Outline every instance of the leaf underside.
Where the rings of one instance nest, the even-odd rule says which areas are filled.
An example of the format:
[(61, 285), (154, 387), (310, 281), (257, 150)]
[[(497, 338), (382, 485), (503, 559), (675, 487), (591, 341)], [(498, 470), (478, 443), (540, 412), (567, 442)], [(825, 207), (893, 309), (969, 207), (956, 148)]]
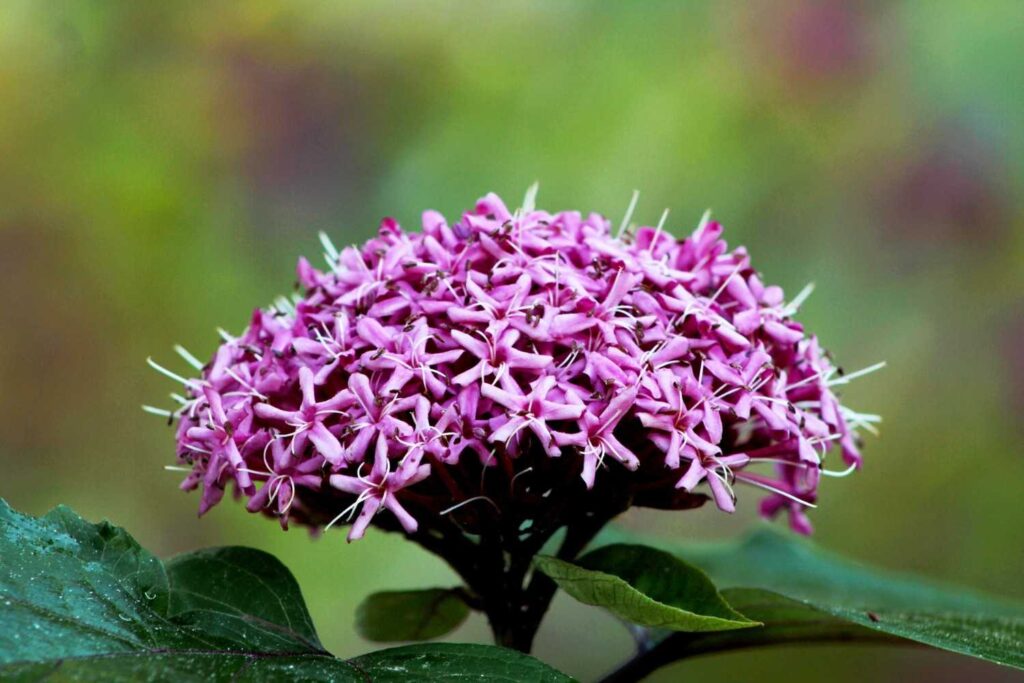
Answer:
[(718, 631), (749, 628), (758, 625), (730, 607), (704, 573), (668, 553), (647, 546), (619, 544), (606, 546), (586, 554), (573, 563), (547, 556), (537, 557), (536, 566), (555, 581), (560, 587), (579, 601), (604, 608), (628, 622), (648, 627), (690, 632)]

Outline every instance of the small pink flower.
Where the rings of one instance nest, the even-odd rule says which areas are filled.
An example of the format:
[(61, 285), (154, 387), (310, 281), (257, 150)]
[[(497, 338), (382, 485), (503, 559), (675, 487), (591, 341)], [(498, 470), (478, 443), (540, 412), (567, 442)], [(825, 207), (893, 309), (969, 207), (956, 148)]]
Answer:
[(331, 398), (321, 402), (316, 402), (313, 372), (307, 367), (300, 367), (298, 375), (302, 398), (300, 406), (294, 410), (285, 410), (266, 403), (256, 403), (252, 411), (259, 417), (271, 423), (281, 423), (295, 429), (290, 435), (292, 440), (290, 450), (294, 453), (304, 452), (307, 439), (311, 442), (319, 454), (327, 461), (336, 465), (341, 464), (343, 456), (343, 448), (336, 436), (325, 426), (329, 418), (339, 415), (348, 415), (339, 409), (349, 403), (348, 397), (343, 394), (337, 394)]
[(395, 515), (406, 532), (414, 533), (418, 526), (416, 520), (403, 508), (395, 494), (402, 489), (413, 485), (429, 476), (430, 465), (422, 465), (410, 471), (401, 469), (395, 472), (391, 471), (392, 464), (388, 454), (388, 440), (381, 435), (377, 441), (373, 466), (367, 477), (361, 476), (357, 470), (356, 476), (336, 474), (330, 477), (331, 486), (346, 493), (356, 495), (356, 500), (343, 514), (349, 509), (353, 511), (360, 509), (359, 513), (351, 527), (348, 537), (348, 541), (357, 540), (363, 536), (368, 525), (381, 508), (385, 508)]

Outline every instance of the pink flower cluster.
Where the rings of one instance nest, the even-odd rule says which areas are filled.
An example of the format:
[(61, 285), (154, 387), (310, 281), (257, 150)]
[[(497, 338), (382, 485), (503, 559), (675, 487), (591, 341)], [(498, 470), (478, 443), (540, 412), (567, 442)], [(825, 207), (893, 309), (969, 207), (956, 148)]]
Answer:
[(321, 528), (327, 520), (352, 522), (349, 539), (361, 538), (370, 522), (389, 517), (408, 533), (459, 506), (486, 497), (464, 472), (498, 470), (511, 480), (556, 460), (569, 468), (582, 496), (604, 478), (611, 487), (636, 481), (698, 495), (705, 490), (723, 511), (735, 510), (737, 483), (768, 491), (760, 509), (767, 516), (786, 509), (795, 530), (811, 531), (803, 509), (814, 506), (821, 474), (825, 457), (835, 445), (851, 470), (860, 464), (854, 429), (873, 420), (840, 406), (830, 386), (846, 381), (792, 316), (800, 302), (785, 303), (781, 288), (763, 285), (743, 248), (728, 251), (720, 224), (704, 220), (691, 237), (678, 241), (658, 227), (640, 227), (615, 235), (605, 217), (571, 212), (552, 214), (527, 206), (514, 212), (491, 193), (453, 225), (433, 210), (424, 213), (422, 233), (405, 233), (394, 220), (385, 218), (375, 239), (339, 252), (325, 239), (329, 269), (322, 273), (300, 258), (297, 275), (306, 295), (257, 311), (241, 337), (227, 337), (198, 379), (189, 379), (178, 410), (178, 457), (192, 469), (182, 488), (203, 487), (201, 513), (217, 503), (230, 483), (248, 499), (248, 508)]

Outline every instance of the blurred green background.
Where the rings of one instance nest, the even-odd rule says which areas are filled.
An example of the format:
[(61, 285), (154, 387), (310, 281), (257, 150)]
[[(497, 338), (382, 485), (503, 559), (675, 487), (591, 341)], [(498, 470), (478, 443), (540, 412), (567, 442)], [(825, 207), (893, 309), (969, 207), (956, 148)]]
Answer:
[[(349, 546), (340, 531), (316, 541), (225, 503), (197, 522), (198, 497), (178, 492), (171, 430), (138, 406), (162, 402), (173, 386), (143, 363), (149, 354), (178, 369), (170, 346), (179, 341), (202, 357), (213, 353), (217, 324), (238, 333), (254, 308), (291, 289), (298, 255), (319, 256), (316, 231), (327, 230), (338, 244), (365, 240), (387, 214), (416, 229), (422, 209), (437, 208), (453, 218), (492, 188), (515, 205), (530, 182), (540, 179), (542, 207), (595, 209), (619, 220), (635, 187), (642, 191), (637, 218), (651, 223), (669, 206), (671, 230), (682, 236), (710, 205), (732, 243), (748, 245), (758, 269), (792, 294), (810, 280), (818, 287), (800, 315), (849, 370), (887, 359), (888, 369), (852, 385), (844, 395), (851, 406), (885, 415), (882, 439), (869, 438), (864, 472), (844, 480), (828, 480), (814, 518), (819, 544), (878, 565), (921, 573), (1024, 599), (1024, 237), (1022, 109), (1024, 105), (1024, 4), (1017, 0), (983, 2), (786, 0), (775, 2), (597, 3), (177, 2), (3, 0), (0, 17), (0, 495), (33, 514), (65, 502), (91, 519), (110, 517), (162, 555), (211, 544), (248, 544), (278, 553), (298, 576), (326, 644), (341, 656), (372, 648), (351, 630), (354, 606), (370, 590), (443, 584), (453, 577), (440, 562), (382, 532)], [(1017, 680), (1007, 669), (917, 650), (785, 648), (695, 660), (665, 671), (657, 680), (704, 680), (881, 681)], [(577, 677), (592, 678), (629, 654), (628, 634), (607, 615), (558, 598), (537, 646), (537, 655)], [(756, 494), (749, 490), (732, 518), (715, 511), (627, 515), (623, 525), (682, 538), (735, 536), (756, 522)], [(474, 617), (454, 638), (486, 640), (484, 620)]]

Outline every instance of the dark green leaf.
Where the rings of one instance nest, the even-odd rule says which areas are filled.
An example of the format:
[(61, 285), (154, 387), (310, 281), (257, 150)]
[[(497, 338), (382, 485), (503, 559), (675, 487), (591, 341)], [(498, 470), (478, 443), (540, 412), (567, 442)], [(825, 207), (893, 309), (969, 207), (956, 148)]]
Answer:
[[(763, 528), (741, 541), (683, 545), (659, 544), (705, 569), (720, 587), (742, 587), (761, 590), (742, 594), (731, 588), (722, 592), (738, 611), (765, 622), (769, 637), (781, 625), (792, 624), (792, 610), (803, 609), (808, 619), (798, 625), (804, 640), (823, 639), (836, 629), (858, 639), (898, 637), (1001, 664), (1024, 669), (1024, 606), (961, 588), (857, 565), (783, 533)], [(751, 596), (765, 596), (764, 590), (773, 592), (777, 601), (787, 597), (786, 612), (772, 612), (763, 603), (755, 610), (748, 601)], [(626, 536), (620, 531), (606, 535), (605, 540), (621, 540)], [(814, 622), (824, 616), (831, 621)], [(739, 599), (745, 594), (748, 604)]]
[(219, 639), (230, 649), (232, 643), (245, 642), (247, 647), (270, 651), (323, 650), (295, 579), (284, 565), (266, 552), (244, 547), (223, 547), (200, 550), (172, 558), (166, 565), (170, 586), (170, 615), (177, 623), (186, 624), (202, 632), (207, 640)]
[(793, 597), (852, 606), (875, 605), (898, 609), (912, 609), (927, 606), (945, 611), (983, 611), (1000, 614), (1020, 614), (1022, 606), (971, 590), (862, 565), (816, 547), (813, 543), (766, 526), (762, 526), (745, 538), (729, 542), (689, 544), (675, 547), (676, 551), (703, 568), (723, 587), (742, 586), (763, 588)]
[(165, 647), (183, 649), (203, 647), (199, 638), (186, 630), (170, 626), (166, 621), (169, 594), (167, 577), (161, 562), (139, 546), (127, 533), (107, 523), (89, 525), (63, 506), (38, 519), (19, 514), (0, 501), (0, 620), (0, 662), (45, 661), (60, 657), (88, 656), (100, 652), (112, 654), (154, 649), (158, 640)]
[(369, 676), (374, 682), (437, 681), (483, 681), (499, 683), (519, 683), (525, 681), (540, 683), (566, 683), (573, 680), (535, 659), (510, 649), (473, 644), (435, 643), (398, 647), (375, 652), (349, 660), (351, 664)]
[(356, 617), (356, 629), (364, 638), (379, 642), (419, 641), (437, 638), (454, 630), (466, 619), (470, 610), (458, 589), (435, 589), (381, 592), (372, 594), (358, 606)]
[(626, 662), (609, 680), (625, 681), (641, 680), (663, 666), (682, 659), (699, 655), (765, 646), (822, 642), (843, 642), (847, 641), (891, 643), (900, 642), (898, 638), (862, 627), (818, 610), (798, 601), (764, 590), (735, 588), (723, 590), (722, 594), (734, 608), (763, 622), (763, 627), (737, 630), (699, 633), (673, 632), (659, 630), (647, 633), (642, 654)]
[(37, 681), (59, 671), (60, 680), (119, 683), (130, 683), (142, 680), (203, 682), (213, 680), (227, 680), (258, 683), (265, 681), (309, 681), (394, 683), (445, 681), (512, 683), (527, 681), (539, 683), (571, 683), (572, 679), (533, 658), (512, 650), (487, 645), (436, 643), (386, 649), (345, 661), (328, 656), (288, 655), (260, 658), (212, 653), (175, 653), (88, 658), (0, 666), (0, 679), (7, 681)]
[(774, 645), (790, 643), (832, 642), (849, 640), (891, 642), (893, 637), (863, 627), (821, 611), (804, 603), (765, 590), (733, 588), (721, 591), (723, 595), (735, 609), (765, 625), (761, 628), (702, 634), (660, 634), (671, 639), (668, 643), (673, 660), (704, 653), (765, 645)]
[(318, 656), (306, 654), (290, 656), (285, 653), (268, 657), (200, 650), (193, 651), (182, 650), (165, 653), (155, 652), (114, 654), (50, 660), (38, 663), (17, 662), (9, 665), (0, 664), (0, 680), (26, 682), (48, 680), (117, 683), (134, 683), (140, 681), (202, 682), (223, 680), (240, 681), (274, 681), (293, 680), (350, 683), (363, 683), (368, 679), (346, 661), (326, 655)]
[(573, 563), (542, 555), (535, 560), (537, 568), (552, 578), (562, 589), (581, 602), (605, 608), (626, 621), (643, 626), (689, 632), (717, 631), (747, 628), (759, 625), (732, 609), (703, 572), (666, 552), (645, 546), (621, 544), (606, 546), (586, 554)]
[(429, 645), (385, 650), (351, 660), (337, 659), (322, 649), (294, 578), (280, 562), (263, 552), (244, 548), (219, 548), (183, 555), (165, 565), (138, 545), (126, 532), (107, 523), (91, 524), (62, 507), (39, 519), (17, 513), (0, 500), (0, 680), (35, 681), (57, 675), (62, 680), (136, 681), (141, 680), (206, 681), (219, 679), (340, 681), (395, 680), (515, 680), (568, 681), (567, 677), (521, 653), (484, 645)]

